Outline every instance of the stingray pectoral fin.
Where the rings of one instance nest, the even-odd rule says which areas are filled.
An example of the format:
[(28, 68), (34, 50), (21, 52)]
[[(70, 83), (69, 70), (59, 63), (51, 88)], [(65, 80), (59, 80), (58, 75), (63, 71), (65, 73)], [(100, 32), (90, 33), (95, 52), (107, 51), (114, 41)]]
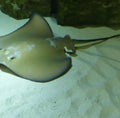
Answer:
[[(52, 47), (46, 42), (43, 42), (46, 40), (36, 40), (36, 43), (34, 39), (33, 41), (35, 46), (34, 47), (32, 43), (31, 46), (32, 46), (30, 49), (30, 43), (29, 45), (23, 44), (14, 45), (13, 47), (14, 47), (13, 49), (9, 50), (9, 55), (4, 55), (4, 65), (6, 66), (15, 73), (19, 76), (20, 76), (26, 79), (39, 82), (45, 82), (53, 80), (67, 72), (70, 69), (71, 65), (71, 58), (65, 55), (64, 50), (59, 50), (58, 48)], [(10, 57), (14, 55), (15, 56), (14, 58)], [(15, 49), (16, 47), (16, 51)], [(18, 55), (17, 53), (18, 51)]]
[(20, 33), (20, 36), (22, 32), (24, 35), (28, 35), (33, 36), (31, 35), (38, 37), (38, 36), (41, 37), (48, 38), (53, 37), (53, 33), (48, 23), (44, 18), (37, 14), (33, 14), (33, 15), (27, 23), (20, 28), (21, 29), (16, 30), (17, 32), (15, 33)]
[(0, 70), (2, 70), (4, 72), (11, 74), (16, 75), (14, 72), (7, 67), (2, 64), (0, 64)]
[(13, 64), (9, 64), (9, 68), (15, 73), (19, 76), (24, 78), (30, 80), (38, 82), (47, 82), (57, 78), (58, 77), (62, 75), (68, 71), (71, 66), (71, 59), (69, 58), (65, 58), (61, 60), (52, 61), (48, 62), (50, 60), (46, 59), (48, 60), (43, 59), (45, 60), (41, 62), (37, 61), (39, 60), (41, 59), (39, 57), (38, 60), (37, 59), (29, 60), (29, 58), (27, 59), (22, 59), (25, 61), (20, 61), (16, 62)]
[(22, 41), (26, 40), (26, 41), (31, 39), (31, 37), (34, 37), (39, 38), (37, 37), (48, 38), (53, 37), (53, 33), (49, 25), (45, 19), (37, 14), (34, 14), (27, 23), (13, 32), (7, 35), (3, 36), (0, 37), (0, 48), (4, 48), (5, 46), (9, 45), (14, 42), (14, 43), (18, 41)]

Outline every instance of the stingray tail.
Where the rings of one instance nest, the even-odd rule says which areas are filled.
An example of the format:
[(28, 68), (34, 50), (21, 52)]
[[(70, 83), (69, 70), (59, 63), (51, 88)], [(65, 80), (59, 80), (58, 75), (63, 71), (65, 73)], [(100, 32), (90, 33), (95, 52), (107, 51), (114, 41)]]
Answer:
[(82, 43), (78, 44), (74, 44), (76, 45), (74, 46), (76, 50), (82, 49), (86, 49), (90, 47), (101, 43), (105, 41), (101, 40), (99, 41), (87, 42), (80, 44)]
[(120, 37), (120, 34), (115, 34), (117, 35), (114, 35), (106, 37), (93, 39), (81, 40), (72, 39), (72, 40), (74, 44), (74, 46), (76, 50), (81, 49), (85, 49), (97, 44), (101, 43), (112, 38), (119, 37)]

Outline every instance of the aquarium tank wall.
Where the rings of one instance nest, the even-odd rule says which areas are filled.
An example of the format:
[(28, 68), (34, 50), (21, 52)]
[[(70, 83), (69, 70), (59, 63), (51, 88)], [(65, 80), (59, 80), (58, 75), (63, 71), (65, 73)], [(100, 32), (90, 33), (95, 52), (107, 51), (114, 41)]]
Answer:
[(59, 24), (66, 25), (76, 26), (87, 25), (108, 25), (106, 26), (115, 25), (119, 25), (120, 23), (120, 0), (84, 0), (86, 1), (80, 0), (0, 0), (0, 9), (5, 13), (17, 19), (21, 19), (30, 17), (31, 14), (35, 12), (36, 12), (43, 16), (53, 16), (57, 18)]

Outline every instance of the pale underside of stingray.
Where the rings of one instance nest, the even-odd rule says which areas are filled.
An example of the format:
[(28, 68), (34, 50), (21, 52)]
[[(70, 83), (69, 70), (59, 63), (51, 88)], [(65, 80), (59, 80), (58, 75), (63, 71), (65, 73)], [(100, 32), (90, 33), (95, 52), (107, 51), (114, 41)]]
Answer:
[(89, 44), (81, 47), (85, 48), (93, 45), (94, 44), (100, 43), (110, 38), (114, 37), (119, 36), (119, 35), (103, 38), (97, 40), (83, 41), (71, 39), (69, 36), (67, 36), (59, 38), (54, 37), (54, 36), (51, 29), (46, 20), (37, 14), (34, 14), (28, 22), (23, 26), (17, 30), (10, 34), (5, 36), (0, 37), (0, 59), (1, 69), (4, 71), (9, 70), (15, 74), (23, 78), (34, 81), (39, 82), (47, 82), (57, 78), (65, 73), (71, 68), (72, 64), (72, 62), (70, 56), (74, 54), (75, 56), (75, 50), (80, 48), (77, 44), (89, 42), (94, 42), (96, 43)]

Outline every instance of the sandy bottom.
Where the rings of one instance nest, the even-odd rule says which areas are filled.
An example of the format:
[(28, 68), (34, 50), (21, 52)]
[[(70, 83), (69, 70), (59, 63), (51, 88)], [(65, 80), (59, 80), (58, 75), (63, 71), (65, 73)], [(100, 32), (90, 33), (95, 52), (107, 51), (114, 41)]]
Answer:
[[(77, 51), (77, 56), (72, 58), (73, 65), (70, 71), (61, 77), (53, 81), (46, 83), (38, 83), (23, 79), (4, 72), (0, 71), (0, 118), (120, 118), (120, 38), (114, 38), (96, 46), (91, 47), (87, 49)], [(115, 34), (120, 33), (120, 30), (115, 30), (105, 27), (92, 28), (90, 27), (79, 29), (71, 27), (63, 27), (56, 24), (54, 20), (55, 19), (47, 18), (46, 17), (56, 36), (63, 36), (69, 34), (72, 38), (83, 39), (96, 38), (108, 36)], [(0, 12), (0, 34), (1, 36), (9, 33), (13, 31), (24, 24), (28, 19), (22, 20), (16, 20)]]

